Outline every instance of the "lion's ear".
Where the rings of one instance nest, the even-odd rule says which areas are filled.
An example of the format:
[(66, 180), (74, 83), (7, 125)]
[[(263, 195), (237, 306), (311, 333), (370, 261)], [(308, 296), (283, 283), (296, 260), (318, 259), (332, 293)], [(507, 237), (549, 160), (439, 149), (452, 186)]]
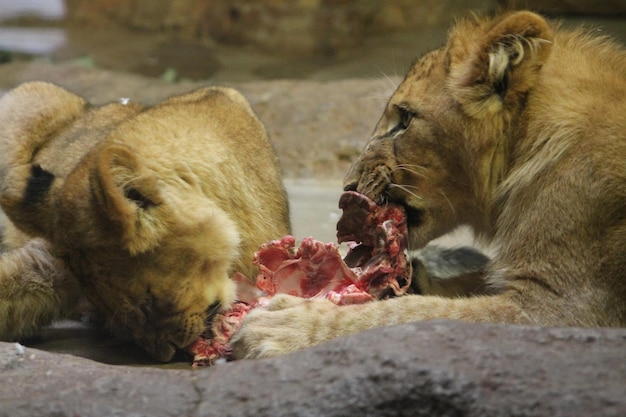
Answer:
[(4, 95), (0, 100), (0, 151), (4, 157), (1, 163), (15, 165), (28, 164), (32, 159), (34, 153), (41, 148), (52, 137), (52, 133), (56, 131), (84, 112), (87, 102), (80, 97), (58, 86), (46, 82), (36, 81), (22, 84)]
[(462, 32), (452, 36), (450, 72), (450, 82), (452, 90), (469, 115), (479, 118), (488, 116), (519, 104), (528, 91), (535, 85), (538, 74), (550, 54), (553, 37), (553, 33), (548, 24), (541, 16), (527, 11), (521, 11), (505, 15), (483, 30), (479, 35), (472, 38), (464, 37)]
[(157, 214), (159, 206), (163, 203), (155, 174), (147, 168), (130, 148), (124, 145), (112, 144), (102, 149), (97, 158), (95, 176), (92, 180), (92, 189), (96, 201), (100, 207), (101, 211), (112, 224), (114, 233), (119, 234), (122, 244), (133, 254), (141, 253), (155, 247), (166, 232), (166, 226)]
[(61, 130), (82, 114), (88, 105), (84, 99), (56, 85), (45, 82), (36, 81), (22, 84), (3, 95), (0, 99), (0, 176), (2, 183), (0, 190), (0, 201), (5, 212), (20, 229), (36, 236), (41, 235), (48, 229), (46, 224), (49, 220), (46, 214), (47, 196), (56, 176), (33, 161), (35, 154), (57, 136), (57, 132)]

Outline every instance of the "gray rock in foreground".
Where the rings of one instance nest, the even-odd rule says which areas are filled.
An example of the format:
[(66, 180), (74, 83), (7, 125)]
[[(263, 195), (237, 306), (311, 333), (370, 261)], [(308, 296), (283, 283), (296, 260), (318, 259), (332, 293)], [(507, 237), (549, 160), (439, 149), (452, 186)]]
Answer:
[(169, 370), (106, 365), (68, 355), (52, 354), (9, 343), (0, 343), (0, 416), (208, 416), (482, 416), (626, 416), (626, 329), (552, 329), (491, 325), (473, 325), (449, 321), (434, 321), (378, 329), (338, 340), (290, 355), (260, 361), (240, 361), (197, 370)]

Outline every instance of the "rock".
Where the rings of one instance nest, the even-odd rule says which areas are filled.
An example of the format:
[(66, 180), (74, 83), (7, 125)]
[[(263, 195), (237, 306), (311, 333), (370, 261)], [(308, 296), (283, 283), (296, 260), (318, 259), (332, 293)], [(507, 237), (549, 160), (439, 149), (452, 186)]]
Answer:
[(187, 372), (165, 372), (158, 369), (143, 368), (138, 370), (130, 367), (116, 367), (61, 354), (52, 354), (21, 346), (15, 343), (0, 343), (0, 416), (45, 416), (49, 415), (68, 416), (151, 415), (190, 415), (199, 397)]
[(182, 415), (225, 416), (421, 416), (593, 416), (623, 416), (626, 409), (626, 356), (626, 329), (545, 328), (497, 325), (476, 325), (450, 321), (432, 321), (377, 329), (346, 337), (286, 356), (256, 361), (239, 361), (196, 370), (169, 370), (106, 365), (67, 355), (48, 353), (10, 343), (0, 343), (0, 416), (14, 417), (40, 415), (71, 416), (145, 415), (156, 416)]

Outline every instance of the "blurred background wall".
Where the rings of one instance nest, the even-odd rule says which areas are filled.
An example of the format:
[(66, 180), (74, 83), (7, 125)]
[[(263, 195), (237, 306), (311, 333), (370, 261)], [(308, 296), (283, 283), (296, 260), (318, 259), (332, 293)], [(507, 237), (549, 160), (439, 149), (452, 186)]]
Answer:
[(270, 51), (312, 52), (332, 54), (340, 49), (360, 44), (365, 37), (383, 33), (418, 30), (429, 26), (448, 25), (452, 16), (470, 10), (489, 10), (504, 6), (519, 8), (526, 7), (553, 14), (613, 15), (626, 13), (626, 1), (622, 0), (381, 0), (98, 0), (66, 0), (67, 17), (70, 22), (91, 25), (106, 25), (112, 23), (135, 29), (151, 31), (166, 31), (188, 39), (199, 40), (212, 40), (233, 44), (252, 44)]
[(100, 68), (163, 77), (170, 80), (189, 79), (206, 79), (236, 81), (279, 78), (315, 78), (319, 79), (365, 77), (403, 73), (412, 60), (421, 53), (443, 43), (447, 29), (455, 19), (472, 11), (491, 12), (500, 8), (530, 8), (570, 22), (597, 25), (620, 39), (626, 30), (626, 0), (18, 0), (0, 0), (0, 63), (33, 58), (48, 59), (54, 62), (71, 61)]

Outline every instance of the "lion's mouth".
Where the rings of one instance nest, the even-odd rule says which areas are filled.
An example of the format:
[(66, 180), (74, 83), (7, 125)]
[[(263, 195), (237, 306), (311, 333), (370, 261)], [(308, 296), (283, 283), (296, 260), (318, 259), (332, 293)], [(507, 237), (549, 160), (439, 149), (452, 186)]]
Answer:
[(410, 229), (418, 227), (424, 222), (424, 218), (425, 212), (422, 210), (403, 204), (405, 210), (408, 228)]
[(427, 220), (427, 211), (421, 208), (417, 208), (408, 204), (406, 201), (398, 200), (391, 200), (389, 201), (402, 207), (405, 213), (406, 229), (407, 234), (405, 238), (409, 247), (414, 249), (417, 242), (421, 241), (421, 237), (423, 233), (423, 229)]
[(210, 305), (205, 309), (204, 328), (205, 329), (201, 336), (206, 338), (211, 339), (215, 336), (213, 333), (213, 324), (215, 319), (218, 314), (222, 309), (221, 303), (218, 301), (216, 301)]

